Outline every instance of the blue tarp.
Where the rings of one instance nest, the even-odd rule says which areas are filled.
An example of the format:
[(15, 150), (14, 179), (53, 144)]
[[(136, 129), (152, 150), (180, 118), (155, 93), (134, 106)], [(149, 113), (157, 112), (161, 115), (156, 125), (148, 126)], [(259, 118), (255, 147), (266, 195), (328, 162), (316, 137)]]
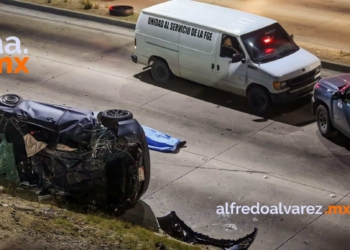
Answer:
[(170, 136), (154, 129), (150, 128), (146, 126), (142, 126), (143, 129), (145, 133), (149, 149), (151, 150), (163, 152), (177, 152), (182, 146), (183, 148), (186, 143), (186, 141), (182, 141), (179, 139)]

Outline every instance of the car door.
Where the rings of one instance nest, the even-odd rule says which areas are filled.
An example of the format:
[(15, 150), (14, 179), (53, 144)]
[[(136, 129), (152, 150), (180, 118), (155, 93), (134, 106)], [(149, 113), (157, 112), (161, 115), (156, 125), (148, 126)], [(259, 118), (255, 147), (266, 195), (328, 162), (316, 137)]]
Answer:
[(344, 92), (343, 97), (336, 100), (333, 100), (333, 104), (334, 122), (334, 126), (343, 133), (347, 136), (350, 137), (350, 88), (347, 88)]
[[(218, 88), (228, 91), (233, 92), (240, 90), (245, 91), (246, 85), (247, 69), (247, 64), (240, 62), (232, 63), (232, 55), (240, 53), (244, 57), (243, 47), (237, 37), (231, 35), (225, 34), (220, 34), (220, 38), (217, 44), (216, 67), (216, 77)], [(231, 48), (228, 46), (232, 44)]]
[(184, 22), (181, 24), (185, 27), (182, 33), (181, 31), (179, 42), (179, 69), (181, 77), (207, 86), (215, 87), (216, 83), (215, 60), (216, 52), (216, 48), (215, 44), (217, 35), (214, 31), (210, 31), (205, 28), (199, 26), (193, 27), (188, 23)]

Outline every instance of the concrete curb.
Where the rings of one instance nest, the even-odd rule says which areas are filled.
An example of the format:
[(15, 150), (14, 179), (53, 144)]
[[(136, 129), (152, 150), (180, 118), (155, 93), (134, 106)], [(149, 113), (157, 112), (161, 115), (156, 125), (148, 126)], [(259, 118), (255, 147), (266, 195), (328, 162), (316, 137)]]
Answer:
[(341, 64), (328, 61), (323, 60), (321, 61), (322, 65), (322, 68), (335, 71), (347, 73), (350, 73), (350, 65)]
[[(64, 16), (85, 20), (92, 21), (105, 24), (113, 25), (129, 29), (135, 30), (136, 25), (135, 23), (118, 20), (106, 17), (102, 17), (95, 15), (78, 12), (69, 10), (52, 7), (45, 6), (41, 5), (18, 1), (14, 0), (0, 0), (0, 3), (34, 10)], [(346, 73), (350, 73), (350, 65), (341, 64), (333, 62), (322, 60), (322, 68), (330, 70), (342, 72)]]
[(0, 3), (29, 9), (58, 15), (74, 18), (91, 21), (106, 24), (113, 25), (129, 29), (135, 30), (136, 25), (135, 23), (119, 20), (114, 19), (106, 17), (101, 17), (96, 15), (83, 13), (69, 10), (46, 6), (30, 3), (12, 0), (0, 0)]

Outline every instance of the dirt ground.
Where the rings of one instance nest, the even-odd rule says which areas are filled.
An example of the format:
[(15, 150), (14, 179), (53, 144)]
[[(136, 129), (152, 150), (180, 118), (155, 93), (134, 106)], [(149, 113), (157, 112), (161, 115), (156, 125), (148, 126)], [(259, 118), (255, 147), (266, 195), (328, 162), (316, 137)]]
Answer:
[(75, 205), (68, 203), (62, 199), (51, 199), (38, 202), (36, 194), (31, 191), (14, 189), (7, 192), (0, 189), (0, 250), (16, 250), (29, 249), (46, 250), (44, 249), (57, 250), (98, 249), (166, 249), (204, 249), (196, 246), (191, 246), (162, 235), (153, 232), (139, 226), (118, 219), (107, 214), (95, 211), (88, 211), (80, 209)]
[(350, 65), (350, 53), (340, 50), (333, 49), (315, 45), (296, 41), (299, 46), (307, 50), (312, 53), (318, 57), (322, 60), (326, 60), (332, 62), (340, 63), (341, 64)]

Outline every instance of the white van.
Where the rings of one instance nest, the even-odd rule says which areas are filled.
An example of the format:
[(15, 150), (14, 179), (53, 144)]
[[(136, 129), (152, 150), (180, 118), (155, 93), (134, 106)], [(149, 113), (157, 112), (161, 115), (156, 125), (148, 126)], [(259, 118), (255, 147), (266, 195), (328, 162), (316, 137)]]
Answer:
[(169, 79), (173, 75), (212, 87), (248, 97), (249, 104), (256, 113), (265, 113), (271, 104), (292, 101), (311, 94), (315, 83), (320, 79), (321, 63), (317, 57), (296, 45), (293, 40), (293, 36), (288, 34), (277, 21), (263, 17), (219, 6), (193, 1), (168, 1), (142, 10), (135, 28), (135, 54), (131, 56), (133, 62), (145, 65), (144, 69), (150, 68), (153, 79), (158, 83), (166, 83)]

